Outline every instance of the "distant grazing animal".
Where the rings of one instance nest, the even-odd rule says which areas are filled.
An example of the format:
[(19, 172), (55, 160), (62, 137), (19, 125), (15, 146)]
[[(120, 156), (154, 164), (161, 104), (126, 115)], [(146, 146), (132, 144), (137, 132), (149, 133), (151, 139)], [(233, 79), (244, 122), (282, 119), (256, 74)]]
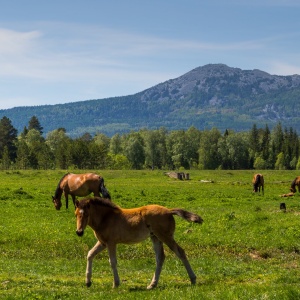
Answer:
[(280, 195), (280, 197), (290, 197), (294, 196), (294, 194), (292, 191), (291, 193), (283, 194)]
[(64, 193), (66, 201), (66, 208), (68, 208), (68, 195), (72, 195), (71, 196), (75, 207), (75, 196), (83, 197), (88, 195), (93, 192), (94, 196), (100, 197), (100, 191), (102, 194), (103, 198), (111, 199), (110, 195), (105, 186), (103, 177), (93, 173), (88, 173), (78, 174), (66, 173), (60, 180), (56, 189), (54, 197), (52, 195), (52, 200), (57, 210), (60, 210), (61, 206), (62, 206), (61, 199), (62, 194)]
[(264, 178), (262, 174), (255, 174), (252, 181), (253, 185), (253, 192), (260, 192), (260, 188), (262, 188), (262, 194), (264, 194)]
[(76, 200), (76, 208), (75, 213), (77, 220), (77, 228), (76, 232), (78, 236), (82, 236), (87, 225), (93, 229), (98, 241), (93, 248), (89, 251), (87, 256), (86, 283), (87, 287), (91, 286), (92, 268), (92, 263), (94, 258), (98, 253), (107, 248), (108, 250), (110, 264), (113, 271), (114, 281), (113, 287), (119, 287), (120, 281), (117, 269), (116, 245), (120, 243), (127, 244), (139, 243), (149, 237), (151, 238), (155, 252), (156, 262), (156, 269), (150, 285), (146, 288), (151, 289), (157, 286), (165, 257), (163, 246), (163, 242), (173, 251), (182, 262), (186, 269), (192, 284), (196, 284), (196, 277), (188, 261), (184, 251), (174, 240), (175, 222), (173, 215), (177, 215), (182, 218), (188, 221), (201, 224), (203, 221), (201, 217), (193, 213), (178, 208), (172, 209), (157, 205), (149, 205), (137, 208), (127, 209), (123, 209), (106, 199), (98, 198), (84, 199), (80, 201)]
[(300, 192), (300, 176), (297, 176), (293, 181), (291, 184), (290, 191), (294, 193), (296, 192), (296, 185), (298, 188), (298, 192)]

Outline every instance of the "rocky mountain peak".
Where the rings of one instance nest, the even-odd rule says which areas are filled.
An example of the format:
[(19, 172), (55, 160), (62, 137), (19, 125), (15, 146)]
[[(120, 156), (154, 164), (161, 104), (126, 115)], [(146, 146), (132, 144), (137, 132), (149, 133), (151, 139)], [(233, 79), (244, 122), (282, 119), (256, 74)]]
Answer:
[(233, 68), (223, 64), (209, 64), (204, 66), (196, 68), (177, 78), (172, 79), (148, 89), (141, 93), (141, 101), (163, 101), (167, 99), (182, 99), (197, 94), (197, 95), (202, 94), (210, 95), (215, 98), (221, 93), (223, 98), (229, 94), (239, 99), (244, 97), (244, 91), (247, 91), (247, 97), (281, 89), (289, 89), (300, 86), (300, 75), (284, 76), (271, 75), (266, 72), (261, 71), (257, 69), (251, 70), (242, 70), (239, 68)]

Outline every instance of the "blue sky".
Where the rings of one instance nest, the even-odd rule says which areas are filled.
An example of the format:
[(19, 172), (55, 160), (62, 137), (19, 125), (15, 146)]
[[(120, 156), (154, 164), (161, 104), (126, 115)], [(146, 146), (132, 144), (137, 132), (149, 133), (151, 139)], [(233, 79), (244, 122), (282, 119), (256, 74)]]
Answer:
[(63, 103), (133, 94), (170, 79), (175, 78), (197, 67), (212, 63), (221, 63), (246, 70), (259, 69), (271, 74), (282, 75), (300, 74), (300, 0), (130, 0), (53, 0), (49, 1), (37, 0), (0, 0), (0, 110), (13, 107)]

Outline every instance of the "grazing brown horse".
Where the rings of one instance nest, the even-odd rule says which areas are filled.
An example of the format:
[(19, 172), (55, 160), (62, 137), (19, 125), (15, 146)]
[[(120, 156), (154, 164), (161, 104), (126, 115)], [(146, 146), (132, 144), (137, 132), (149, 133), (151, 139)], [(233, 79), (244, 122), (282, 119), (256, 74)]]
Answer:
[(291, 184), (290, 191), (294, 193), (296, 192), (296, 185), (298, 188), (298, 192), (300, 192), (300, 176), (297, 176), (293, 181)]
[(253, 192), (260, 192), (260, 188), (262, 188), (262, 194), (264, 194), (264, 178), (262, 174), (255, 174), (252, 181), (253, 185)]
[(188, 261), (184, 251), (174, 240), (175, 222), (173, 215), (177, 215), (182, 218), (188, 221), (198, 223), (204, 222), (201, 217), (193, 213), (180, 209), (169, 209), (165, 207), (157, 205), (149, 205), (137, 208), (127, 209), (123, 209), (108, 200), (100, 198), (93, 198), (91, 199), (84, 199), (80, 201), (76, 200), (76, 208), (75, 213), (77, 220), (77, 228), (76, 232), (78, 236), (82, 236), (87, 225), (93, 229), (98, 241), (92, 249), (88, 253), (87, 257), (86, 280), (86, 285), (91, 287), (92, 267), (92, 263), (94, 258), (98, 253), (107, 248), (108, 250), (110, 264), (113, 271), (114, 279), (113, 287), (119, 287), (120, 281), (117, 269), (116, 245), (120, 243), (127, 244), (138, 243), (150, 237), (152, 241), (155, 253), (156, 261), (156, 269), (152, 280), (147, 289), (151, 289), (157, 286), (165, 257), (163, 246), (163, 242), (174, 252), (183, 263), (190, 278), (192, 284), (196, 284), (196, 277)]
[(105, 199), (106, 198), (111, 199), (110, 195), (106, 188), (104, 184), (104, 179), (100, 176), (96, 174), (92, 173), (77, 174), (67, 173), (60, 180), (56, 189), (54, 197), (52, 195), (52, 199), (56, 209), (60, 211), (61, 205), (62, 207), (61, 198), (62, 194), (64, 193), (66, 201), (66, 208), (68, 208), (68, 195), (70, 194), (72, 198), (75, 207), (75, 196), (83, 197), (88, 195), (93, 192), (94, 196), (100, 197), (100, 191)]

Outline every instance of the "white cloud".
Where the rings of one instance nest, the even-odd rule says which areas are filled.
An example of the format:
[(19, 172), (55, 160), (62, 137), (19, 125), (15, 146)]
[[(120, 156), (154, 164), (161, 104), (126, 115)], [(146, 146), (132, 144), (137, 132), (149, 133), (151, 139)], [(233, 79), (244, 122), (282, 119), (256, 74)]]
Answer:
[[(30, 25), (29, 29), (21, 31), (0, 28), (0, 80), (8, 82), (6, 90), (6, 95), (2, 92), (1, 98), (8, 102), (4, 105), (17, 106), (26, 103), (34, 104), (57, 103), (61, 101), (76, 101), (132, 94), (169, 79), (177, 77), (194, 68), (207, 63), (226, 63), (230, 66), (243, 67), (259, 68), (272, 74), (288, 75), (300, 72), (299, 68), (287, 61), (277, 62), (276, 57), (276, 43), (282, 45), (282, 36), (267, 37), (263, 39), (251, 40), (237, 39), (233, 42), (224, 43), (218, 42), (209, 42), (202, 40), (165, 38), (109, 29), (96, 26), (79, 26), (75, 24), (57, 23), (38, 23)], [(269, 63), (265, 69), (260, 66), (265, 65), (274, 57), (274, 62)], [(7, 101), (8, 97), (12, 100)]]
[(23, 32), (19, 32), (11, 30), (5, 29), (0, 28), (0, 55), (6, 55), (10, 57), (23, 54), (31, 50), (31, 48), (34, 42), (41, 36), (40, 32), (36, 31)]
[(271, 74), (282, 75), (287, 75), (300, 74), (300, 66), (289, 64), (285, 62), (276, 61), (272, 61), (267, 68), (269, 73)]
[(0, 29), (0, 76), (21, 77), (40, 80), (61, 81), (68, 81), (83, 78), (105, 77), (112, 73), (137, 72), (139, 68), (145, 70), (153, 63), (175, 54), (182, 58), (187, 52), (207, 51), (224, 51), (258, 49), (262, 47), (262, 41), (244, 41), (226, 44), (209, 43), (198, 41), (174, 39), (166, 39), (150, 36), (145, 36), (102, 28), (77, 26), (73, 24), (51, 24), (47, 23), (37, 30), (22, 32), (4, 29)]

